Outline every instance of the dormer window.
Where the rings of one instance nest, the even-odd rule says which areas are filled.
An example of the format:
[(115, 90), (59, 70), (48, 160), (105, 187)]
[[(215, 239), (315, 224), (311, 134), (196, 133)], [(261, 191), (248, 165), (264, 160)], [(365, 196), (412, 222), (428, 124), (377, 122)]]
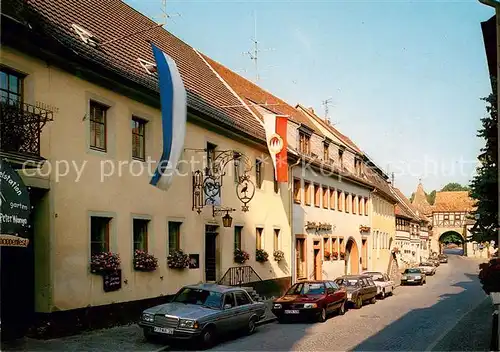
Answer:
[(323, 161), (326, 162), (324, 163), (329, 162), (329, 145), (328, 143), (324, 143), (323, 146)]
[(343, 158), (344, 150), (343, 148), (339, 148), (338, 152), (339, 162), (340, 165), (342, 169), (343, 166)]
[(79, 36), (82, 41), (87, 44), (93, 47), (97, 47), (99, 43), (99, 40), (90, 32), (79, 25), (75, 24), (72, 24), (72, 28)]
[(156, 64), (140, 58), (137, 59), (142, 68), (149, 74), (153, 75), (154, 74), (158, 71), (157, 70)]
[(301, 132), (299, 132), (299, 152), (303, 154), (308, 155), (310, 154), (310, 136), (305, 133)]

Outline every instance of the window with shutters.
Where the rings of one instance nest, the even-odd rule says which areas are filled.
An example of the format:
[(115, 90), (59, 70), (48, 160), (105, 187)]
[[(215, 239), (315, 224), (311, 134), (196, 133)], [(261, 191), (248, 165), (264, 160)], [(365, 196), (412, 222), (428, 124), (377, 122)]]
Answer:
[(343, 205), (342, 201), (342, 198), (343, 194), (341, 190), (337, 190), (337, 209), (338, 211), (342, 211), (342, 203)]
[(344, 195), (345, 200), (344, 198), (345, 207), (344, 211), (347, 213), (351, 212), (350, 211), (349, 206), (350, 206), (349, 201), (349, 195), (350, 194), (346, 193)]
[(262, 249), (263, 243), (263, 228), (256, 227), (256, 250), (261, 249)]
[(234, 231), (234, 247), (235, 251), (237, 249), (241, 250), (242, 248), (242, 232), (243, 226), (235, 226)]
[(304, 201), (305, 205), (311, 205), (311, 188), (312, 186), (310, 182), (306, 181), (304, 181)]
[(294, 202), (300, 204), (301, 202), (301, 180), (299, 179), (294, 179), (293, 184), (293, 192)]
[(319, 184), (315, 184), (314, 187), (314, 203), (315, 207), (320, 207), (320, 190), (321, 188)]
[(322, 189), (323, 201), (322, 199), (324, 209), (328, 209), (329, 205), (328, 206), (329, 195), (329, 191), (328, 187), (323, 187)]
[(139, 250), (148, 251), (148, 230), (149, 220), (145, 219), (133, 219), (133, 247), (134, 251)]
[(180, 248), (180, 228), (182, 224), (183, 223), (179, 222), (169, 221), (168, 224), (168, 239), (169, 253), (173, 251), (181, 249)]
[(273, 249), (274, 251), (279, 250), (281, 249), (280, 240), (280, 229), (274, 229), (274, 236)]
[(330, 195), (330, 209), (333, 210), (334, 210), (336, 206), (336, 202), (335, 198), (336, 194), (336, 190), (332, 188), (329, 189)]

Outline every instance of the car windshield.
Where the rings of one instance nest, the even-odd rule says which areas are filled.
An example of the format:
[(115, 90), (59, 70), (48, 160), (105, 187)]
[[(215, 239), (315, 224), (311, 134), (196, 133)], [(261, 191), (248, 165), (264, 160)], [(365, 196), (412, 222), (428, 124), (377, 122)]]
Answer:
[(369, 273), (369, 274), (375, 282), (376, 281), (384, 281), (384, 277), (383, 274), (379, 273)]
[(354, 287), (359, 286), (359, 282), (358, 279), (349, 279), (345, 278), (336, 280), (337, 285), (342, 285), (348, 287)]
[(287, 292), (286, 295), (303, 295), (307, 294), (312, 295), (317, 295), (324, 294), (325, 292), (325, 288), (323, 284), (321, 283), (296, 283), (298, 284), (294, 284)]
[(196, 305), (219, 309), (221, 305), (222, 294), (218, 292), (215, 292), (202, 289), (188, 288), (183, 288), (175, 297), (172, 302), (176, 302)]
[(421, 272), (421, 270), (419, 269), (414, 268), (416, 269), (407, 269), (405, 270), (405, 274), (420, 274)]

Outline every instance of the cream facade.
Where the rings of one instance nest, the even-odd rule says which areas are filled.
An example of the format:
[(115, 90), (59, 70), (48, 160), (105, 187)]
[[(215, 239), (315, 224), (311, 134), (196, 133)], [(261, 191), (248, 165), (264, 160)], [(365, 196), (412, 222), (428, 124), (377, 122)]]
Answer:
[[(233, 227), (223, 228), (220, 216), (213, 218), (210, 207), (206, 207), (200, 215), (192, 210), (192, 171), (206, 165), (207, 153), (185, 149), (183, 159), (191, 162), (180, 164), (170, 189), (165, 193), (148, 184), (155, 164), (148, 164), (147, 159), (157, 160), (161, 153), (161, 122), (159, 109), (138, 102), (64, 72), (58, 68), (9, 48), (2, 47), (2, 65), (24, 75), (24, 100), (29, 103), (45, 102), (58, 109), (53, 120), (43, 131), (41, 142), (41, 154), (48, 160), (41, 169), (24, 171), (23, 179), (30, 185), (42, 184), (49, 189), (35, 211), (35, 296), (36, 312), (47, 312), (145, 299), (175, 293), (182, 285), (208, 281), (206, 269), (208, 242), (214, 245), (215, 279), (219, 280), (230, 267), (238, 266), (233, 261), (233, 251), (235, 247), (235, 225), (241, 230), (240, 247), (250, 253), (250, 259), (245, 265), (251, 266), (263, 280), (290, 277), (291, 234), (289, 224), (287, 184), (283, 185), (275, 193), (272, 167), (264, 166), (259, 170), (263, 185), (257, 188), (248, 212), (241, 212), (241, 204), (237, 198), (232, 163), (228, 167), (221, 193), (221, 205), (237, 209), (232, 213)], [(252, 168), (251, 179), (257, 185), (255, 161), (266, 157), (266, 146), (215, 127), (202, 127), (192, 122), (198, 120), (197, 116), (190, 114), (184, 148), (204, 150), (209, 142), (216, 146), (216, 150), (237, 150), (247, 157)], [(122, 287), (119, 291), (104, 293), (101, 276), (89, 273), (89, 262), (94, 244), (117, 254), (121, 257)], [(140, 222), (145, 226), (146, 250), (158, 259), (159, 267), (153, 272), (135, 272), (133, 265), (134, 241), (134, 222)], [(170, 245), (187, 253), (199, 255), (199, 268), (179, 270), (169, 268), (166, 263)], [(106, 106), (105, 137), (105, 148), (98, 150), (92, 147), (96, 137), (91, 128), (92, 105)], [(132, 158), (132, 118), (140, 118), (145, 124), (145, 162)], [(259, 247), (270, 253), (270, 260), (262, 264), (255, 261), (255, 247)], [(284, 260), (278, 263), (272, 259), (273, 249), (281, 249), (285, 254)], [(99, 244), (92, 243), (91, 232), (100, 225), (97, 231), (103, 233)], [(61, 174), (63, 165), (69, 165)]]
[(373, 256), (372, 254), (373, 270), (383, 272), (387, 272), (392, 258), (391, 251), (394, 247), (393, 243), (395, 239), (396, 235), (395, 207), (393, 203), (388, 201), (384, 198), (374, 194), (372, 198), (373, 207), (372, 218), (372, 231), (373, 237), (372, 246)]

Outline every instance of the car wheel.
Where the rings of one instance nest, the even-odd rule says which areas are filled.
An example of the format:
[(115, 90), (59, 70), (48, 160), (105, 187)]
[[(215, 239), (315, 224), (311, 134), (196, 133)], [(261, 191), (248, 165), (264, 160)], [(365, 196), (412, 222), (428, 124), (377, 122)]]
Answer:
[(203, 330), (200, 336), (200, 341), (202, 348), (206, 349), (212, 347), (214, 344), (216, 336), (216, 333), (215, 328), (211, 327), (207, 327), (207, 328)]
[(343, 301), (343, 302), (339, 308), (338, 311), (338, 315), (344, 315), (346, 312), (346, 301)]
[(372, 297), (370, 300), (370, 304), (375, 304), (377, 299), (376, 300), (376, 296)]
[(358, 296), (355, 301), (354, 306), (355, 309), (359, 309), (362, 308), (363, 304), (363, 302), (360, 296)]
[(318, 321), (321, 322), (325, 322), (327, 320), (327, 316), (326, 309), (324, 308), (322, 308), (318, 316)]
[(250, 335), (254, 333), (256, 329), (256, 320), (253, 316), (249, 321), (248, 323), (247, 330), (247, 334)]

